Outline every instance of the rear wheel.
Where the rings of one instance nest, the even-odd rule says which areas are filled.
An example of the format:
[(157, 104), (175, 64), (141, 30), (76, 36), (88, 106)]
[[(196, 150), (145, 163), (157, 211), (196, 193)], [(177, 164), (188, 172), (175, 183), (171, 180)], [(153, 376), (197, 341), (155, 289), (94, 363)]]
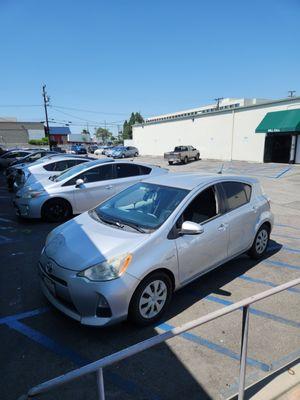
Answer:
[(256, 235), (251, 248), (248, 252), (248, 254), (251, 258), (255, 259), (259, 259), (263, 257), (267, 250), (270, 234), (270, 229), (268, 225), (264, 223), (259, 229)]
[(130, 320), (139, 325), (145, 326), (153, 323), (159, 319), (165, 311), (170, 302), (172, 295), (172, 284), (170, 278), (164, 272), (156, 272), (147, 277), (140, 283), (133, 296), (130, 303), (128, 316)]
[(183, 160), (183, 164), (187, 164), (188, 162), (188, 158), (186, 155)]
[(54, 199), (56, 198), (48, 200), (43, 206), (42, 209), (42, 217), (45, 221), (52, 222), (60, 222), (65, 220), (69, 217), (71, 216), (72, 212), (71, 206), (66, 200), (62, 199)]
[(125, 158), (125, 154), (123, 154), (122, 153), (121, 158)]
[(136, 152), (134, 155), (134, 157), (138, 157), (138, 153)]

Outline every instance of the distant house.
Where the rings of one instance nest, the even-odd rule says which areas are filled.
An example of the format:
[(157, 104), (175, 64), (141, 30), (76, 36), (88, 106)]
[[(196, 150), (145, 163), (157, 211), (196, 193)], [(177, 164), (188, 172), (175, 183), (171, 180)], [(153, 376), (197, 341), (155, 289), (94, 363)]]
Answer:
[(56, 127), (49, 127), (49, 138), (50, 142), (54, 142), (57, 144), (67, 144), (68, 139), (68, 135), (72, 134), (71, 133), (70, 128), (65, 126), (63, 127), (58, 127), (54, 126)]

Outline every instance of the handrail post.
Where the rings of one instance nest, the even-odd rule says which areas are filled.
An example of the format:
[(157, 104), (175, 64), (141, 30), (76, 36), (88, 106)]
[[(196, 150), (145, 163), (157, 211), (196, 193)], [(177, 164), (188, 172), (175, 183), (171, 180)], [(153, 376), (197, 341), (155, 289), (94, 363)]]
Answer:
[(249, 305), (247, 305), (243, 307), (242, 332), (241, 343), (240, 367), (239, 382), (239, 387), (238, 400), (244, 400), (245, 384), (246, 368), (247, 352), (248, 340), (249, 318)]
[(97, 378), (98, 394), (99, 400), (105, 400), (104, 382), (103, 375), (103, 368), (99, 368), (99, 370), (97, 372)]

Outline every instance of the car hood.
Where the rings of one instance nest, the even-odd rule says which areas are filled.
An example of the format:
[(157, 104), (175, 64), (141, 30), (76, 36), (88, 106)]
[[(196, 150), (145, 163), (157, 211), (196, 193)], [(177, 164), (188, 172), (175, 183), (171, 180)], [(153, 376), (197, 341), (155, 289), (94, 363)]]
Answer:
[(112, 257), (131, 252), (141, 243), (147, 239), (148, 235), (141, 233), (122, 230), (102, 223), (94, 219), (86, 212), (58, 227), (52, 231), (45, 247), (45, 251), (46, 255), (54, 260), (59, 265), (67, 269), (79, 271), (108, 259)]

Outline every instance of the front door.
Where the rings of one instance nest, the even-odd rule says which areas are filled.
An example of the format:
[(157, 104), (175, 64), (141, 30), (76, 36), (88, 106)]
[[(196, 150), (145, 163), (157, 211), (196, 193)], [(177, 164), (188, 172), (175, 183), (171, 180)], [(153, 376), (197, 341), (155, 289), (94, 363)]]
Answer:
[(195, 197), (187, 207), (177, 222), (177, 228), (179, 229), (184, 221), (190, 221), (198, 223), (202, 225), (204, 229), (203, 233), (196, 235), (184, 235), (180, 236), (175, 240), (177, 251), (179, 266), (179, 277), (181, 283), (185, 283), (195, 278), (199, 275), (215, 266), (220, 265), (227, 257), (228, 233), (228, 227), (226, 217), (221, 213), (220, 204), (218, 193), (215, 187), (211, 186), (203, 191)]

